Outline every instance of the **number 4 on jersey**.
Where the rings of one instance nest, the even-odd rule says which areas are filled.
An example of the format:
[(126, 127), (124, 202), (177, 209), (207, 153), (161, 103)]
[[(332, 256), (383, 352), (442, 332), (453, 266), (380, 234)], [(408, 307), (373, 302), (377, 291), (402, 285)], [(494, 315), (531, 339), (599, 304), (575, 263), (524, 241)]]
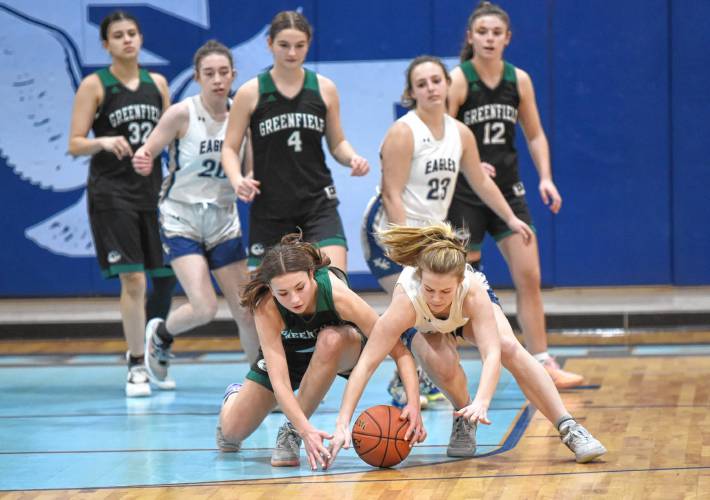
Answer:
[(300, 131), (296, 129), (289, 137), (287, 141), (287, 145), (293, 147), (295, 152), (302, 152), (302, 141), (300, 135)]

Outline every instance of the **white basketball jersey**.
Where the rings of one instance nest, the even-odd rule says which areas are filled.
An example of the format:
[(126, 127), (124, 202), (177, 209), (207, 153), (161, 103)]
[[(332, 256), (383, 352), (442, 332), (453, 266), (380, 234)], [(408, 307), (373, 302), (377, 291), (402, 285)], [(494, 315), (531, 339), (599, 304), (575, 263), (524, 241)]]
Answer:
[[(442, 140), (436, 140), (428, 127), (418, 116), (413, 109), (398, 120), (408, 125), (413, 134), (414, 146), (409, 177), (402, 195), (408, 225), (417, 227), (446, 220), (447, 212), (452, 200), (459, 170), (462, 151), (461, 138), (455, 119), (447, 115), (444, 116), (444, 134)], [(384, 230), (388, 223), (386, 216), (376, 222), (376, 230)]]
[(488, 286), (485, 277), (482, 273), (474, 271), (467, 263), (465, 271), (464, 278), (457, 289), (447, 318), (442, 319), (434, 316), (421, 293), (421, 281), (417, 275), (415, 267), (404, 267), (397, 281), (406, 293), (413, 305), (416, 313), (416, 321), (414, 328), (423, 333), (432, 333), (436, 332), (449, 333), (466, 324), (470, 319), (463, 316), (463, 302), (473, 282), (479, 282), (487, 288)]
[(226, 206), (235, 203), (236, 195), (223, 169), (220, 161), (222, 146), (227, 126), (227, 120), (220, 122), (214, 120), (202, 105), (200, 95), (185, 98), (189, 112), (189, 125), (184, 137), (174, 140), (169, 149), (169, 174), (164, 181), (161, 193), (161, 200), (166, 198), (183, 203), (205, 203)]

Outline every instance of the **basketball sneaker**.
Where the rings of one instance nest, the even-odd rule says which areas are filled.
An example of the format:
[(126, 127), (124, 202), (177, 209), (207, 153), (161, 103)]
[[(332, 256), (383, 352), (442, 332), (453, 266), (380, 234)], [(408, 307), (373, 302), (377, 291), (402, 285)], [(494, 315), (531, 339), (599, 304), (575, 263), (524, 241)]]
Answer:
[(125, 356), (129, 362), (127, 378), (125, 389), (126, 396), (131, 398), (136, 397), (146, 397), (151, 395), (151, 391), (148, 374), (145, 368), (142, 364), (130, 364), (130, 359), (128, 351)]
[[(394, 374), (388, 385), (388, 392), (392, 398), (391, 405), (402, 409), (407, 403), (406, 393), (400, 377), (397, 371), (395, 370)], [(420, 393), (420, 409), (426, 409), (429, 401), (423, 393)], [(421, 382), (420, 384), (420, 392), (421, 390)]]
[(560, 367), (554, 358), (551, 356), (541, 363), (552, 379), (555, 385), (559, 389), (563, 389), (575, 387), (581, 385), (585, 378), (581, 375), (566, 371), (560, 368)]
[(427, 401), (426, 405), (421, 407), (424, 408), (433, 405), (439, 405), (448, 401), (444, 394), (441, 391), (433, 382), (425, 371), (420, 367), (418, 368), (420, 389), (420, 398), (423, 396)]
[(476, 446), (476, 433), (477, 425), (471, 423), (468, 419), (461, 416), (455, 416), (453, 422), (450, 438), (446, 453), (449, 457), (470, 457), (475, 456)]
[[(241, 442), (231, 441), (227, 440), (222, 432), (222, 431), (219, 419), (216, 428), (216, 440), (219, 450), (223, 452), (236, 452), (240, 450), (241, 446)], [(233, 383), (226, 388), (222, 403), (222, 407), (231, 396), (238, 394), (242, 386), (240, 383)]]
[(277, 441), (271, 459), (271, 465), (275, 467), (300, 466), (300, 447), (302, 440), (291, 423), (287, 421), (280, 428), (277, 437)]
[(145, 366), (152, 381), (159, 389), (166, 390), (174, 390), (176, 385), (174, 380), (168, 377), (168, 371), (170, 360), (173, 356), (171, 353), (171, 345), (164, 342), (157, 334), (158, 329), (165, 321), (161, 318), (153, 318), (147, 323), (145, 331)]
[(573, 420), (567, 420), (561, 424), (559, 431), (561, 441), (575, 454), (576, 463), (587, 463), (606, 453), (606, 448), (596, 439), (580, 424)]

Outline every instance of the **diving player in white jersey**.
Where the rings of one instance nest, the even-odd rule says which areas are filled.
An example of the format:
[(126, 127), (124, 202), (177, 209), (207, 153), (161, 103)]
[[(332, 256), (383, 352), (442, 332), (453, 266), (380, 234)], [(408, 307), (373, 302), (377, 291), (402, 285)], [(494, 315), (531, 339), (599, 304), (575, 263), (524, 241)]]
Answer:
[[(446, 68), (437, 57), (421, 56), (413, 60), (406, 73), (407, 79), (402, 101), (413, 110), (398, 120), (388, 131), (381, 147), (382, 175), (380, 193), (372, 199), (366, 212), (361, 236), (366, 260), (371, 271), (385, 290), (391, 295), (402, 267), (388, 258), (375, 235), (390, 223), (415, 226), (444, 221), (452, 198), (457, 177), (460, 169), (480, 196), (508, 225), (512, 232), (521, 234), (524, 240), (530, 240), (533, 233), (529, 226), (516, 217), (494, 182), (481, 169), (475, 138), (466, 126), (447, 115), (446, 100), (450, 79)], [(426, 375), (422, 374), (421, 401), (422, 407), (443, 400), (441, 393), (431, 384)], [(403, 386), (396, 375), (388, 388), (396, 406), (405, 404)]]
[(159, 204), (161, 230), (164, 252), (187, 296), (189, 302), (171, 311), (165, 321), (156, 317), (149, 321), (145, 332), (146, 366), (154, 383), (163, 388), (174, 387), (174, 382), (167, 376), (173, 336), (211, 321), (217, 313), (217, 297), (210, 279), (210, 271), (214, 274), (239, 328), (240, 340), (251, 363), (258, 356), (258, 342), (252, 316), (238, 303), (241, 289), (248, 281), (245, 251), (242, 244), (240, 224), (236, 207), (236, 196), (221, 166), (220, 157), (227, 124), (230, 102), (228, 97), (235, 74), (232, 57), (228, 48), (215, 41), (208, 41), (194, 55), (195, 78), (201, 86), (201, 94), (186, 99), (168, 109), (146, 144), (137, 151), (132, 161), (138, 174), (149, 175), (154, 159), (170, 142), (170, 172), (163, 185)]
[[(562, 442), (573, 451), (577, 462), (586, 463), (606, 453), (604, 446), (570, 415), (564, 406), (552, 380), (544, 369), (517, 340), (484, 275), (466, 264), (466, 246), (446, 222), (423, 227), (395, 226), (378, 235), (390, 258), (404, 268), (399, 278), (391, 303), (375, 325), (346, 386), (330, 450), (329, 467), (341, 447), (350, 446), (350, 421), (367, 382), (386, 355), (398, 341), (401, 332), (413, 327), (420, 334), (413, 337), (411, 347), (424, 367), (454, 406), (455, 414), (447, 454), (454, 457), (474, 456), (476, 448), (475, 432), (478, 423), (490, 424), (487, 413), (499, 378), (501, 362), (513, 375), (526, 396), (558, 429)], [(483, 365), (479, 384), (474, 398), (470, 399), (467, 380), (457, 350), (457, 335), (478, 346)]]

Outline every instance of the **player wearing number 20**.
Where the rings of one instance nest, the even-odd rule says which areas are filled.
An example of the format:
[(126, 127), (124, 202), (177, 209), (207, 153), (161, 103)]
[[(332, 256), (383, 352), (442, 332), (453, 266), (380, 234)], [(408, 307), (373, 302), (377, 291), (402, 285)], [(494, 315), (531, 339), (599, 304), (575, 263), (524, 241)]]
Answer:
[(202, 89), (198, 95), (187, 98), (168, 109), (146, 144), (134, 154), (133, 164), (138, 174), (149, 175), (154, 159), (168, 144), (170, 153), (169, 174), (164, 183), (159, 203), (161, 234), (163, 249), (190, 301), (171, 311), (164, 322), (157, 318), (150, 320), (146, 328), (146, 365), (155, 383), (163, 387), (174, 384), (167, 376), (173, 337), (212, 320), (217, 312), (217, 297), (210, 280), (210, 272), (214, 276), (239, 327), (240, 338), (250, 361), (256, 361), (258, 342), (251, 315), (239, 305), (240, 288), (247, 283), (246, 254), (242, 244), (240, 223), (237, 212), (235, 193), (222, 169), (220, 158), (231, 101), (228, 96), (236, 74), (230, 49), (212, 39), (197, 50), (194, 57), (195, 79)]

